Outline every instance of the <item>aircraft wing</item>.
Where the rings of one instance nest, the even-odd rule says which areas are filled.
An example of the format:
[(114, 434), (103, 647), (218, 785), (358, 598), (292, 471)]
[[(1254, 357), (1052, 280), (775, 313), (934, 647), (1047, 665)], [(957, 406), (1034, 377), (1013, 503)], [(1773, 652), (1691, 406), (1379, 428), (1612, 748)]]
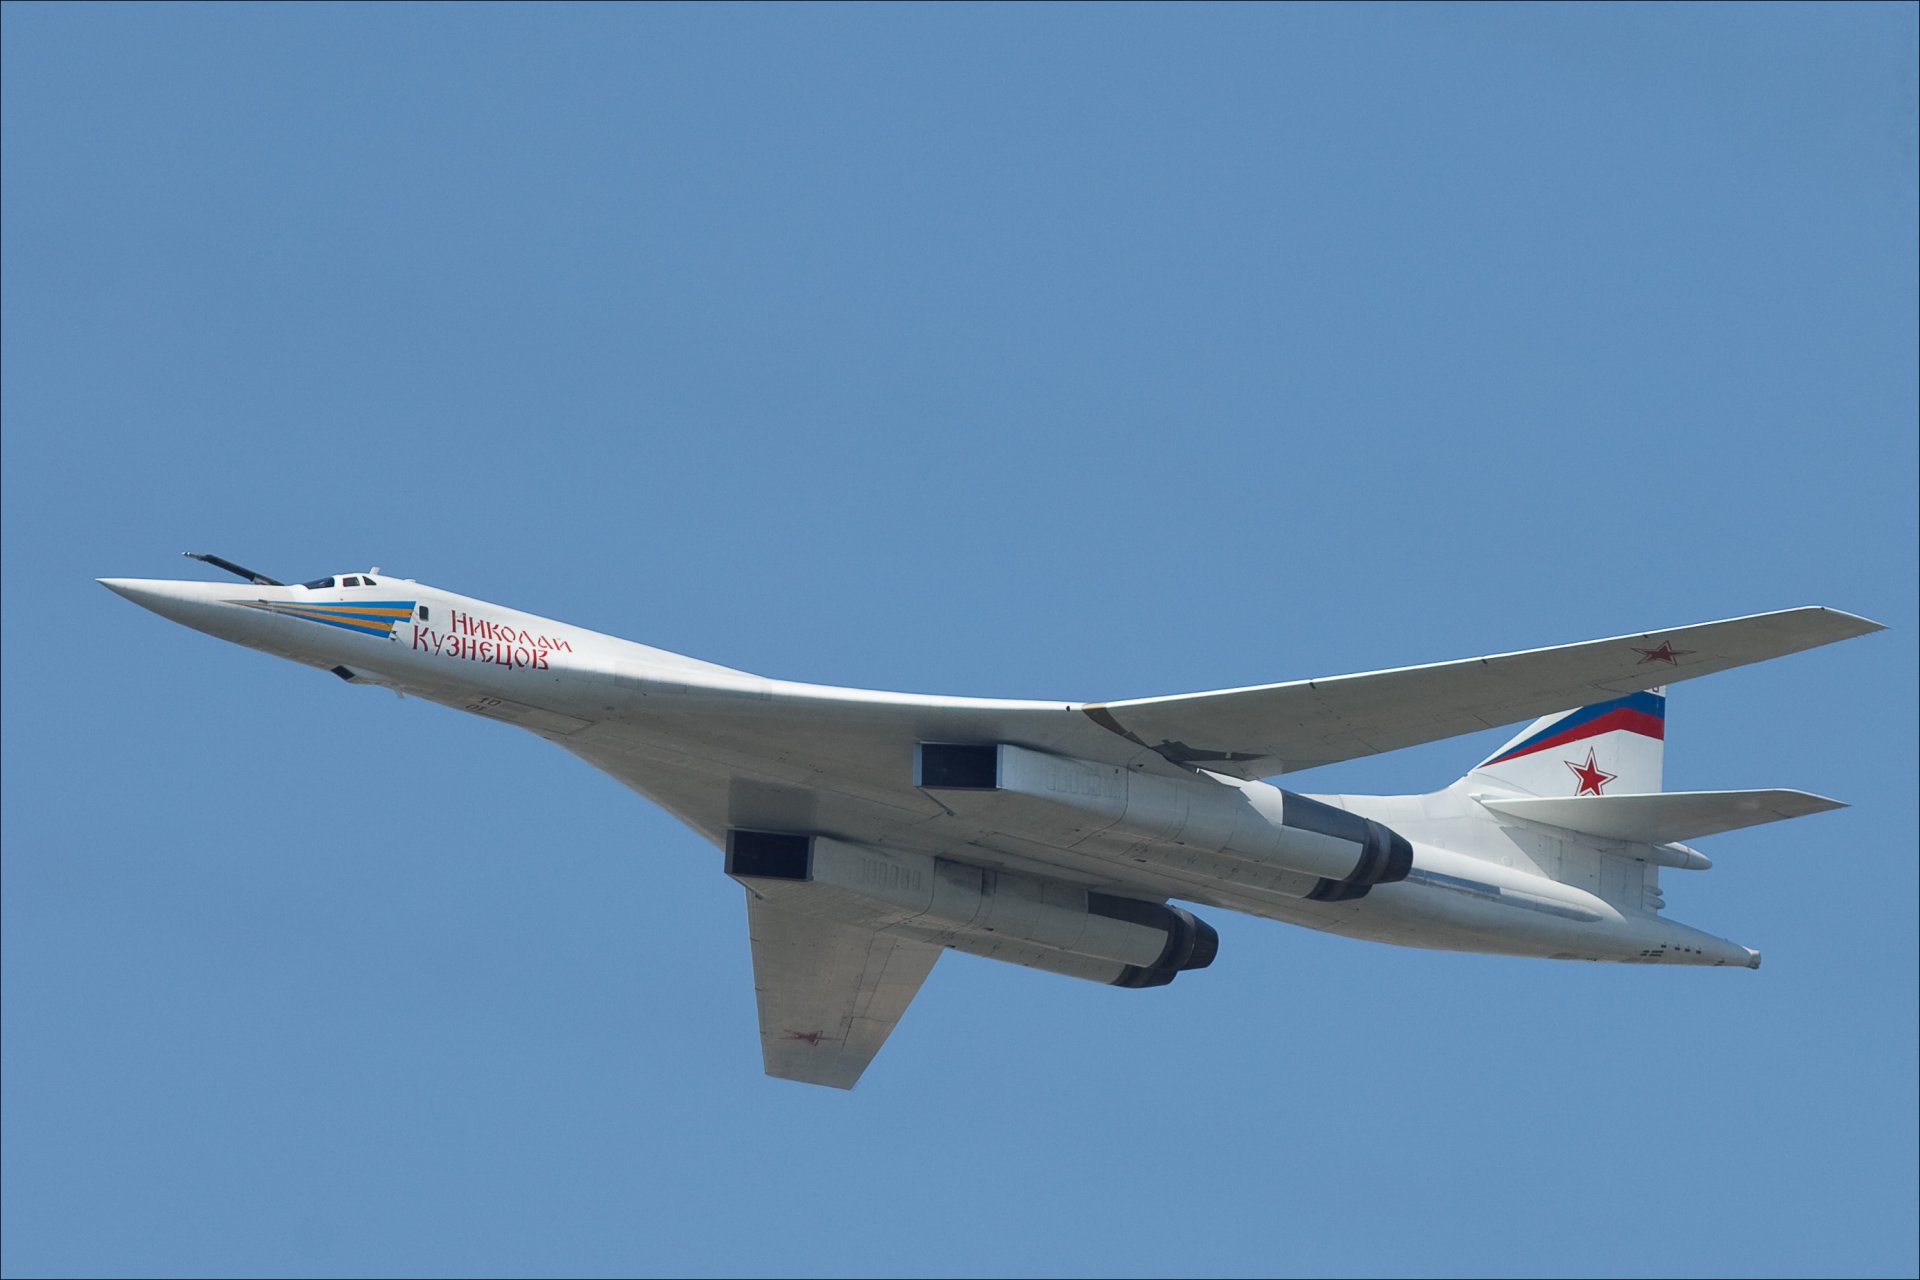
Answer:
[(1421, 666), (1217, 692), (1086, 705), (1080, 709), (1103, 728), (1176, 761), (1248, 779), (1303, 769), (1514, 723), (1630, 692), (1701, 676), (1883, 629), (1873, 621), (1821, 607), (1807, 607), (1649, 633)]
[(748, 915), (764, 1065), (770, 1076), (850, 1090), (884, 1043), (941, 953), (940, 947), (878, 933), (868, 927), (805, 914), (767, 902), (748, 891)]
[[(1258, 778), (1504, 725), (1879, 630), (1879, 624), (1838, 611), (1805, 608), (1663, 631), (1438, 664), (1209, 693), (1090, 704), (926, 697), (737, 677), (673, 686), (673, 697), (653, 697), (647, 684), (618, 671), (609, 689), (643, 711), (576, 729), (540, 729), (543, 735), (655, 801), (721, 848), (730, 829), (826, 832), (848, 841), (931, 840), (925, 852), (1013, 864), (1044, 876), (1071, 852), (1038, 835), (1006, 849), (941, 823), (955, 813), (912, 779), (917, 742), (1002, 743), (1124, 767), (1184, 774), (1186, 766)], [(876, 932), (868, 922), (802, 912), (748, 892), (748, 916), (764, 1064), (769, 1075), (846, 1089), (854, 1087), (939, 958), (939, 946)], [(1136, 884), (1116, 864), (1098, 882), (1108, 892), (1148, 897), (1166, 894), (1165, 884)]]

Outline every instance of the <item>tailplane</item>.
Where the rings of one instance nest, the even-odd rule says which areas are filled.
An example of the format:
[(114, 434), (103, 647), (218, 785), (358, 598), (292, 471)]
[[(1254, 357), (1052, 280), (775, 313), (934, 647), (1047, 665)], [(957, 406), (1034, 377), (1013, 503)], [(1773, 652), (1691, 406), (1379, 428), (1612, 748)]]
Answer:
[(1673, 845), (1687, 856), (1675, 865), (1700, 868), (1709, 865), (1703, 857), (1678, 845), (1679, 841), (1844, 807), (1841, 802), (1804, 792), (1781, 789), (1666, 793), (1662, 788), (1666, 696), (1663, 688), (1656, 688), (1538, 719), (1469, 773), (1464, 781), (1466, 792), (1491, 812), (1603, 840), (1650, 846)]
[(1640, 794), (1626, 793), (1578, 797), (1514, 797), (1482, 799), (1486, 809), (1602, 839), (1648, 845), (1666, 844), (1845, 807), (1840, 801), (1796, 790), (1758, 790)]
[(1478, 766), (1466, 777), (1470, 790), (1507, 792), (1533, 796), (1555, 797), (1658, 793), (1662, 790), (1666, 689), (1658, 687), (1538, 719)]

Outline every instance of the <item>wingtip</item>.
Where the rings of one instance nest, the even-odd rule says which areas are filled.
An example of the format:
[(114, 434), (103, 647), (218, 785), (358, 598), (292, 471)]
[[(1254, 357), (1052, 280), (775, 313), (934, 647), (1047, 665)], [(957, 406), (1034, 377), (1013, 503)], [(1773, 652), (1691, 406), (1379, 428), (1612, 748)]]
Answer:
[(1847, 636), (1854, 636), (1870, 634), (1888, 629), (1887, 625), (1872, 619), (1843, 610), (1822, 606), (1813, 607), (1828, 615), (1841, 626)]

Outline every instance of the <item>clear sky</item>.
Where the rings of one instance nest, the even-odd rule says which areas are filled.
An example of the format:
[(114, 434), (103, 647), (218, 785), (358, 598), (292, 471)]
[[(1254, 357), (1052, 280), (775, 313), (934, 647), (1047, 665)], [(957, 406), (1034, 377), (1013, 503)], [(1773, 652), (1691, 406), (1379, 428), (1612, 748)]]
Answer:
[[(4, 1269), (8, 1275), (1914, 1274), (1916, 1258), (1916, 7), (1909, 5), (1146, 7), (85, 6), (4, 6)], [(1220, 960), (1160, 991), (1121, 991), (950, 955), (851, 1095), (761, 1077), (741, 896), (712, 849), (641, 799), (534, 737), (232, 647), (143, 613), (93, 584), (95, 576), (214, 576), (178, 552), (214, 551), (288, 580), (368, 565), (771, 676), (928, 692), (1117, 699), (1440, 660), (1818, 602), (1879, 618), (1890, 632), (1676, 688), (1666, 761), (1669, 787), (1798, 786), (1854, 802), (1850, 810), (1701, 842), (1715, 870), (1665, 873), (1670, 915), (1765, 951), (1761, 972), (1581, 966), (1393, 950), (1217, 912)], [(1407, 792), (1443, 787), (1501, 739), (1499, 731), (1296, 777), (1299, 789)]]

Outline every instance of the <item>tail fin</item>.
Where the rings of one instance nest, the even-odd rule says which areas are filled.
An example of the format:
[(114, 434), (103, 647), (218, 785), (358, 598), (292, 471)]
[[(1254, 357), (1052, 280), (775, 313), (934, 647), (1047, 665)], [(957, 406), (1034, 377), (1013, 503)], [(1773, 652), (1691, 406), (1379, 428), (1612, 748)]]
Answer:
[(1650, 794), (1662, 791), (1666, 689), (1658, 687), (1538, 719), (1466, 776), (1470, 787), (1545, 797), (1595, 795), (1614, 793)]

